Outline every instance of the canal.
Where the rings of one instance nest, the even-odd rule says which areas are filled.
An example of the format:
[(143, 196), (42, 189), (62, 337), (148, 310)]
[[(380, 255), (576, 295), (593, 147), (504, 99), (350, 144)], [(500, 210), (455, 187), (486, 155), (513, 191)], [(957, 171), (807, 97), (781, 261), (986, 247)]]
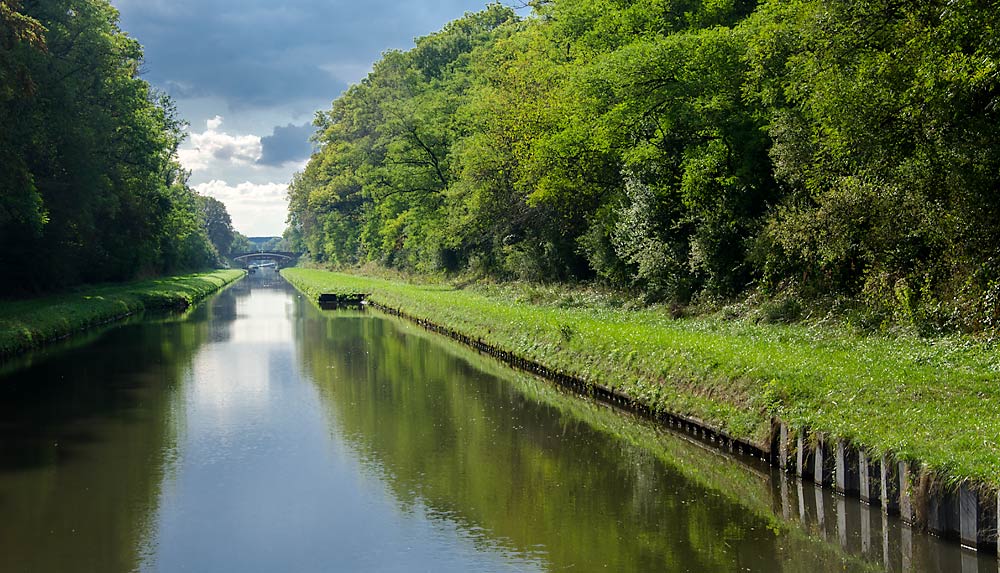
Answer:
[(997, 571), (997, 562), (909, 530), (876, 510), (787, 478), (764, 466), (742, 463), (704, 444), (507, 369), (485, 357), (403, 321), (368, 311), (319, 311), (271, 271), (246, 278), (185, 315), (135, 320), (18, 360), (0, 369), (0, 572), (253, 571), (781, 571)]

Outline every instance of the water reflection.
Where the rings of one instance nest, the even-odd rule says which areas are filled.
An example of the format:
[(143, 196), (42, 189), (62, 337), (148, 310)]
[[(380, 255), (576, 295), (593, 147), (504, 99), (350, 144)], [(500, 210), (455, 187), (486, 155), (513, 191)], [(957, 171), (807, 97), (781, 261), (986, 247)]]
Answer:
[(460, 571), (477, 570), (531, 570), (532, 562), (477, 545), (465, 530), (416, 506), (402, 507), (382, 481), (338, 435), (331, 434), (317, 389), (303, 379), (297, 356), (301, 313), (312, 310), (286, 286), (259, 272), (225, 295), (235, 298), (235, 320), (223, 344), (205, 345), (192, 362), (192, 370), (182, 396), (185, 423), (178, 441), (179, 459), (161, 497), (152, 550), (142, 564), (143, 569), (169, 571), (189, 569), (212, 571), (405, 571), (424, 569)]
[(837, 495), (829, 490), (815, 488), (810, 482), (800, 482), (776, 471), (770, 476), (775, 512), (816, 537), (837, 545), (844, 551), (890, 571), (924, 571), (972, 573), (997, 571), (1000, 567), (994, 556), (979, 554), (962, 548), (957, 544), (915, 531), (895, 517), (885, 516), (880, 508), (867, 506), (856, 500)]
[(0, 571), (132, 571), (139, 566), (156, 512), (159, 488), (169, 470), (170, 454), (176, 446), (172, 406), (181, 380), (194, 352), (207, 339), (209, 308), (202, 308), (187, 321), (167, 324), (133, 324), (109, 331), (90, 346), (73, 346), (41, 355), (30, 369), (16, 370), (0, 379)]
[(401, 321), (365, 312), (320, 312), (271, 272), (258, 272), (182, 318), (130, 324), (107, 331), (90, 344), (35, 355), (34, 364), (0, 376), (0, 571), (554, 571), (558, 570), (675, 571), (832, 571), (878, 569), (925, 571), (997, 571), (996, 562), (916, 534), (880, 513), (769, 470), (734, 463), (723, 453), (601, 405), (565, 393)]
[(727, 455), (601, 404), (571, 396), (533, 378), (514, 374), (488, 359), (403, 322), (374, 315), (338, 312), (319, 317), (308, 311), (299, 346), (303, 365), (310, 370), (336, 429), (383, 477), (402, 506), (429, 507), (491, 544), (503, 543), (511, 553), (543, 558), (547, 570), (765, 570), (802, 571), (883, 569), (896, 571), (996, 571), (996, 560), (919, 533), (871, 508), (769, 469), (735, 464)]
[[(615, 426), (624, 423), (617, 412), (596, 428), (592, 419), (609, 413), (593, 405), (578, 411), (550, 401), (572, 404), (572, 400), (527, 378), (513, 384), (475, 367), (476, 358), (440, 352), (441, 341), (431, 340), (419, 330), (393, 320), (369, 316), (339, 314), (336, 319), (309, 317), (299, 343), (303, 365), (310, 370), (336, 429), (365, 459), (374, 460), (402, 507), (426, 506), (490, 543), (503, 543), (511, 553), (544, 557), (545, 569), (641, 571), (664, 570), (796, 570), (842, 570), (860, 566), (823, 544), (811, 544), (804, 538), (774, 533), (779, 526), (767, 508), (752, 511), (698, 480), (687, 479), (684, 466), (719, 466), (716, 455), (682, 441), (657, 452), (616, 432)], [(738, 485), (753, 481), (756, 495), (766, 495), (766, 479), (736, 465), (710, 470), (734, 475), (709, 477)], [(646, 437), (658, 442), (660, 434)]]

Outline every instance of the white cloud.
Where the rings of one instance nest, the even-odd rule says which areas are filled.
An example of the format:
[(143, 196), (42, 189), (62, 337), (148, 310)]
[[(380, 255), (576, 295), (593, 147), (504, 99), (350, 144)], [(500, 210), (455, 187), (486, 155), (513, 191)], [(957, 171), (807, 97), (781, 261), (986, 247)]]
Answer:
[(266, 183), (260, 184), (245, 182), (233, 185), (221, 180), (213, 180), (193, 187), (200, 193), (218, 199), (225, 204), (236, 229), (247, 236), (279, 236), (284, 231), (288, 205), (286, 183)]
[(229, 164), (244, 166), (252, 166), (261, 158), (262, 152), (261, 137), (256, 135), (232, 135), (219, 130), (223, 122), (223, 118), (217, 115), (206, 121), (206, 131), (199, 133), (191, 133), (189, 139), (178, 151), (178, 159), (185, 168), (194, 172)]

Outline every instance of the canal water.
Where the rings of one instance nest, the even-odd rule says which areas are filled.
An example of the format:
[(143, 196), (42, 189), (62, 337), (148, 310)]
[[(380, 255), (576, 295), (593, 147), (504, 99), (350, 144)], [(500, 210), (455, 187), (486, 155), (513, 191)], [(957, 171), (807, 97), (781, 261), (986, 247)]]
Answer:
[(701, 443), (506, 369), (489, 359), (407, 323), (374, 312), (318, 310), (272, 272), (250, 276), (183, 316), (137, 320), (23, 359), (0, 370), (0, 572), (253, 571), (861, 571), (872, 570), (997, 571), (997, 562), (910, 531), (881, 513), (757, 466), (740, 463)]

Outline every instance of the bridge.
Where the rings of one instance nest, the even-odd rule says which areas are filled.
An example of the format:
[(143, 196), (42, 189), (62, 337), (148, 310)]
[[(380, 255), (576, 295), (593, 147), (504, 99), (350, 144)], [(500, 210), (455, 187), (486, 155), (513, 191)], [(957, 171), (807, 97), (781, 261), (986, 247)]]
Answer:
[(239, 262), (246, 268), (253, 266), (258, 266), (268, 261), (277, 267), (292, 265), (302, 255), (300, 253), (277, 251), (255, 251), (232, 256), (233, 260)]

